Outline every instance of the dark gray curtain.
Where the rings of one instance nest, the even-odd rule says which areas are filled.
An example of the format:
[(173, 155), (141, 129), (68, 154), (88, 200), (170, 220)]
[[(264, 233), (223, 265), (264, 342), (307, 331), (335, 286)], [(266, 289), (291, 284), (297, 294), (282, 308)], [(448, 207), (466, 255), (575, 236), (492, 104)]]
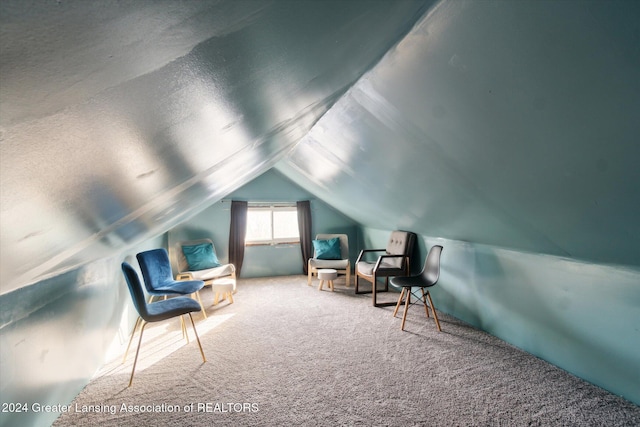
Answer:
[(310, 203), (309, 201), (297, 201), (297, 211), (301, 250), (304, 274), (308, 274), (308, 259), (312, 257), (313, 252), (312, 243), (312, 221)]
[(245, 239), (247, 223), (247, 213), (248, 203), (245, 201), (232, 201), (231, 206), (230, 236), (229, 239), (229, 262), (235, 266), (237, 277), (240, 277), (241, 270), (243, 262), (245, 245)]

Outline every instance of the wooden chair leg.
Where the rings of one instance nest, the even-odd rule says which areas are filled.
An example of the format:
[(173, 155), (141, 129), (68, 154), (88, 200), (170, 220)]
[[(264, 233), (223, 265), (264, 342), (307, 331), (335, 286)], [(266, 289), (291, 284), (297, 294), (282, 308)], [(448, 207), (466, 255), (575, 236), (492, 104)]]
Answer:
[(421, 288), (422, 295), (422, 299), (425, 309), (427, 319), (428, 318), (430, 317), (428, 309), (430, 308), (428, 307), (425, 295), (424, 288)]
[(402, 289), (395, 308), (393, 313), (393, 317), (395, 318), (397, 314), (397, 312), (399, 308), (403, 298), (405, 292), (405, 288), (403, 287)]
[(439, 322), (435, 308), (433, 304), (433, 302), (430, 295), (428, 291), (427, 290), (426, 297), (428, 298), (432, 311), (434, 315), (434, 318), (438, 331), (441, 332), (441, 328)]
[(403, 332), (405, 324), (408, 308), (411, 303), (411, 290), (407, 290), (406, 294), (404, 311), (401, 325), (401, 329)]
[(374, 307), (377, 306), (377, 278), (374, 272), (373, 276), (372, 287), (372, 303)]
[(195, 293), (196, 299), (199, 303), (201, 308), (201, 312), (203, 313), (204, 319), (207, 319), (207, 315), (200, 296), (199, 291), (196, 291)]

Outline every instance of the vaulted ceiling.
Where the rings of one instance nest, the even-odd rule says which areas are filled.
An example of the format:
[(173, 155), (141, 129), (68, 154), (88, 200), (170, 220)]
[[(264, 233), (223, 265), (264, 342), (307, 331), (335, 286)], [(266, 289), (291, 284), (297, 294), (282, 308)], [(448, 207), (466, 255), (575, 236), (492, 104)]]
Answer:
[(640, 119), (640, 59), (639, 2), (440, 1), (284, 1), (69, 1), (28, 3), (18, 0), (0, 2), (0, 158), (1, 294), (115, 252), (165, 231), (273, 167), (364, 226), (386, 229), (404, 228), (428, 235), (600, 262), (640, 266), (640, 167)]

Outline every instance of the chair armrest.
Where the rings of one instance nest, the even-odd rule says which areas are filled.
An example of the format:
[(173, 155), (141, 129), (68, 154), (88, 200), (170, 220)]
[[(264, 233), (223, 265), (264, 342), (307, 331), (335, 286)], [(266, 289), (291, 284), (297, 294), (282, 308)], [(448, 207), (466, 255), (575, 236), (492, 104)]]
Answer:
[(380, 255), (374, 267), (373, 271), (376, 272), (378, 269), (380, 264), (384, 258), (407, 258), (407, 264), (405, 270), (410, 271), (408, 270), (409, 256), (407, 255), (398, 254), (396, 255), (389, 254), (385, 255)]
[(357, 263), (360, 262), (365, 253), (378, 252), (383, 252), (387, 250), (385, 249), (365, 249), (361, 250), (355, 262), (355, 264), (359, 264)]
[(180, 273), (176, 276), (176, 280), (181, 281), (188, 281), (193, 280), (193, 277), (191, 273)]

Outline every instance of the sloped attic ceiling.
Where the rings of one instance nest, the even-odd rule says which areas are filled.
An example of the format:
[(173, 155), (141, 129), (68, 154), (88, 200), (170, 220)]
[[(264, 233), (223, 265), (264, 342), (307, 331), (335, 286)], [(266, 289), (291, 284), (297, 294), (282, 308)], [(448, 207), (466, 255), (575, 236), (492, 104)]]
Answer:
[(106, 255), (166, 230), (273, 167), (363, 225), (384, 229), (404, 228), (429, 235), (616, 264), (640, 266), (640, 192), (639, 157), (640, 65), (639, 2), (443, 1), (430, 8), (432, 1), (265, 1), (39, 1), (6, 0), (0, 3), (0, 158), (1, 294)]
[(278, 167), (283, 173), (362, 224), (379, 229), (406, 229), (427, 235), (606, 263), (640, 266), (640, 25), (640, 2), (443, 1), (433, 8), (383, 60), (352, 87)]
[(432, 1), (323, 0), (319, 1), (276, 0), (128, 1), (37, 1), (7, 0), (0, 3), (0, 79), (1, 267), (1, 294), (117, 251), (167, 230), (272, 167), (304, 135), (329, 107), (391, 48), (427, 10)]

